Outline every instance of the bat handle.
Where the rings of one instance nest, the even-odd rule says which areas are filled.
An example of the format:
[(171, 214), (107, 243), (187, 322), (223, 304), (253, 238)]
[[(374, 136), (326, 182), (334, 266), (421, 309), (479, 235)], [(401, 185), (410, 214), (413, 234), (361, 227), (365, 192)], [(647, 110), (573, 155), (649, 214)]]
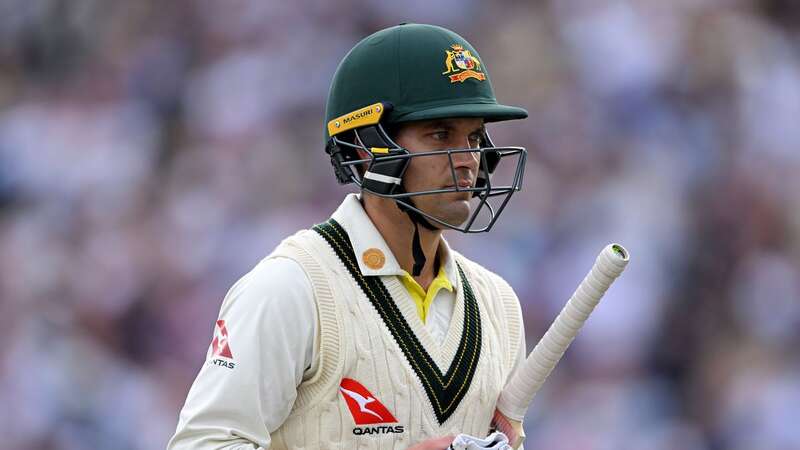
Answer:
[(610, 244), (601, 251), (592, 268), (539, 342), (505, 387), (498, 400), (497, 409), (509, 422), (522, 422), (529, 405), (541, 387), (608, 288), (627, 266), (629, 254), (620, 244)]

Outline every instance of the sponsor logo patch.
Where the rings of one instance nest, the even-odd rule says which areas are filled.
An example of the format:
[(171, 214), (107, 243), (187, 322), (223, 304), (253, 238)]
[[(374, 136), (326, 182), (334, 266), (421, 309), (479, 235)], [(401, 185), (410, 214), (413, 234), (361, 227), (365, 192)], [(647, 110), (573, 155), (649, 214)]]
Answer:
[(385, 406), (362, 385), (358, 381), (347, 378), (343, 378), (339, 388), (357, 427), (353, 428), (353, 434), (358, 435), (384, 434), (391, 433), (404, 433), (404, 427), (400, 425), (363, 426), (365, 425), (388, 424), (394, 424), (398, 421)]
[(216, 357), (211, 362), (212, 364), (232, 369), (236, 366), (233, 360), (233, 356), (230, 348), (227, 328), (224, 320), (218, 320), (215, 325), (214, 336), (211, 344), (212, 350), (212, 356)]

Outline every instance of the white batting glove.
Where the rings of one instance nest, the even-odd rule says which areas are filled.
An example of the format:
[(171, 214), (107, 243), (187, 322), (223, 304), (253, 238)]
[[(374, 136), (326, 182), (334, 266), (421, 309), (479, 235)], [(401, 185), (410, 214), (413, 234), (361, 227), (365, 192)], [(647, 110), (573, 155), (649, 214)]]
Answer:
[(479, 438), (463, 434), (459, 434), (454, 440), (448, 448), (448, 450), (512, 450), (509, 444), (508, 438), (501, 432), (494, 432), (485, 438)]

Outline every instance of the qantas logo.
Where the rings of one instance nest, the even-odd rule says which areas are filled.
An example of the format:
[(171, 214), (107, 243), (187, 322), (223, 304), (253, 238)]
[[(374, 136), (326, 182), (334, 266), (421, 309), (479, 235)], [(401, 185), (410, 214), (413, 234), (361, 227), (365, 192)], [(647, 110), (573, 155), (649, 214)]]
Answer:
[(228, 332), (224, 320), (218, 320), (215, 327), (214, 338), (212, 342), (212, 354), (216, 356), (226, 357), (232, 359), (233, 357), (228, 342)]
[(344, 397), (348, 407), (357, 425), (364, 425), (382, 423), (396, 423), (397, 421), (384, 405), (380, 402), (362, 385), (353, 379), (343, 378), (340, 384), (340, 390)]
[(233, 356), (229, 345), (228, 332), (224, 320), (218, 320), (216, 323), (214, 333), (214, 337), (211, 344), (212, 350), (212, 356), (217, 357), (211, 361), (215, 365), (232, 369), (236, 366), (233, 360)]
[(345, 378), (341, 382), (339, 388), (357, 427), (353, 428), (353, 434), (358, 435), (372, 434), (403, 433), (405, 428), (399, 425), (393, 426), (369, 426), (365, 427), (362, 425), (388, 424), (397, 423), (397, 419), (393, 416), (383, 404), (379, 401), (362, 385), (353, 379)]
[(340, 386), (340, 390), (346, 395), (356, 402), (361, 412), (367, 414), (377, 417), (379, 422), (383, 422), (383, 418), (378, 414), (373, 411), (366, 408), (367, 403), (375, 402), (375, 399), (371, 397), (366, 398), (360, 394), (356, 392), (348, 390)]

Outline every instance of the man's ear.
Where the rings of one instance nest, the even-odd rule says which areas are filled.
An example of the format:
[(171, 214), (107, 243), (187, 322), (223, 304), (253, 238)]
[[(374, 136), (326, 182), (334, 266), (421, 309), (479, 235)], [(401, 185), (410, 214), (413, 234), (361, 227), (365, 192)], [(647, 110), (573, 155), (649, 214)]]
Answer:
[[(364, 174), (367, 170), (370, 165), (370, 162), (365, 162), (355, 166), (359, 177), (363, 177)], [(355, 149), (357, 154), (358, 159), (368, 160), (372, 157), (370, 153), (362, 148), (357, 148), (359, 149)]]

